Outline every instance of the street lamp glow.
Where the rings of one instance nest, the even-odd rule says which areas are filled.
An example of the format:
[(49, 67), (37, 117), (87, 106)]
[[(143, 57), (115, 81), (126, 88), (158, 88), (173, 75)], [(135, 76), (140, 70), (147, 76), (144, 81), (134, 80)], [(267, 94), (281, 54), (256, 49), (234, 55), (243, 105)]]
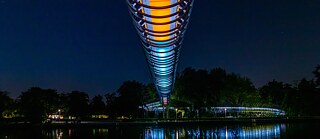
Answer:
[(58, 117), (60, 120), (61, 118), (61, 111), (62, 110), (58, 109), (59, 114)]
[(177, 113), (178, 109), (177, 108), (175, 109), (176, 115), (176, 120), (177, 118)]

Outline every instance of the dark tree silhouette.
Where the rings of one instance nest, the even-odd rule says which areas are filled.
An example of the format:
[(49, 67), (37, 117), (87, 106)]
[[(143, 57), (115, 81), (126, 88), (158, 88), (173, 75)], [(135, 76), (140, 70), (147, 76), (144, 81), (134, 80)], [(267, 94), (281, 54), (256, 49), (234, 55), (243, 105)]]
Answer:
[(231, 106), (255, 106), (259, 105), (260, 97), (252, 83), (248, 78), (242, 77), (233, 73), (232, 74), (228, 74), (226, 77), (225, 82), (222, 89), (221, 94), (220, 100), (222, 104)]
[(12, 113), (12, 106), (14, 102), (14, 100), (8, 96), (8, 92), (2, 91), (0, 91), (0, 118), (1, 118), (6, 115), (8, 115)]
[(185, 102), (190, 104), (195, 107), (200, 107), (205, 105), (209, 103), (208, 101), (210, 101), (208, 96), (210, 96), (209, 83), (208, 72), (205, 70), (197, 70), (190, 68), (186, 68), (178, 78), (177, 80), (177, 84), (176, 84), (178, 88), (174, 93), (176, 93), (174, 95), (181, 100), (184, 100)]
[(109, 93), (105, 94), (106, 102), (106, 111), (110, 118), (115, 118), (116, 116), (116, 110), (117, 110), (116, 106), (117, 94), (114, 92)]
[(283, 91), (285, 95), (284, 96), (282, 103), (282, 109), (285, 110), (287, 115), (295, 115), (299, 114), (300, 108), (301, 108), (300, 101), (298, 99), (298, 93), (297, 88), (293, 87), (289, 84), (284, 84), (284, 86)]
[(320, 86), (320, 65), (317, 65), (316, 69), (313, 71), (313, 73), (315, 77), (315, 82), (318, 86), (319, 88)]
[[(224, 106), (251, 106), (276, 107), (284, 109), (288, 115), (320, 115), (320, 112), (315, 107), (320, 99), (320, 65), (318, 65), (313, 72), (315, 78), (311, 80), (303, 79), (299, 82), (293, 85), (287, 84), (274, 80), (269, 82), (258, 90), (253, 85), (251, 81), (247, 78), (234, 73), (227, 73), (223, 68), (217, 68), (210, 70), (188, 68), (184, 69), (182, 73), (177, 75), (174, 90), (171, 96), (171, 106), (180, 107), (192, 107), (190, 114), (187, 114), (191, 117), (197, 109), (201, 107)], [(64, 115), (69, 116), (84, 117), (90, 114), (106, 114), (113, 118), (120, 116), (133, 117), (137, 117), (140, 112), (139, 106), (152, 102), (160, 101), (154, 85), (150, 84), (145, 85), (136, 81), (125, 81), (116, 92), (108, 93), (104, 96), (106, 100), (105, 104), (101, 95), (96, 96), (89, 102), (89, 97), (85, 92), (74, 91), (68, 94), (58, 94), (54, 89), (44, 89), (37, 87), (33, 87), (22, 93), (15, 101), (8, 96), (6, 92), (0, 90), (0, 119), (3, 114), (8, 114), (16, 111), (27, 120), (34, 123), (38, 123), (50, 114), (56, 114), (60, 108)]]
[(87, 116), (89, 113), (89, 104), (88, 106), (89, 100), (89, 95), (84, 92), (76, 91), (72, 91), (72, 92), (68, 94), (68, 106), (69, 110), (68, 113), (73, 116), (75, 116), (81, 118)]
[(288, 115), (320, 115), (319, 111), (314, 109), (315, 108), (313, 107), (318, 105), (318, 100), (320, 99), (320, 95), (318, 89), (317, 89), (315, 84), (312, 80), (308, 82), (305, 78), (300, 81), (296, 87), (292, 87), (291, 85), (282, 83), (274, 80), (266, 85), (260, 88), (260, 92), (262, 99), (263, 100), (265, 104), (269, 104), (269, 106), (274, 107), (279, 107), (283, 109), (287, 112)]
[(146, 92), (145, 87), (144, 85), (136, 81), (125, 81), (120, 87), (117, 91), (119, 95), (119, 96), (116, 100), (116, 105), (118, 116), (130, 116), (134, 117), (138, 116), (139, 110), (138, 108), (143, 104), (143, 97)]
[(259, 89), (259, 92), (265, 104), (269, 104), (270, 106), (274, 106), (279, 107), (283, 105), (283, 101), (285, 96), (284, 83), (273, 80), (273, 81), (267, 83), (267, 85), (265, 85)]
[(96, 95), (98, 96), (94, 96), (91, 101), (90, 104), (90, 108), (91, 114), (97, 115), (101, 114), (105, 114), (105, 108), (106, 110), (105, 103), (103, 101), (103, 97), (100, 95)]
[(159, 99), (158, 95), (156, 91), (156, 89), (154, 85), (155, 84), (150, 83), (145, 86), (146, 91), (143, 95), (142, 103), (145, 103), (143, 104), (157, 101), (159, 101)]
[(313, 81), (309, 81), (304, 78), (304, 79), (301, 80), (298, 86), (298, 96), (300, 101), (297, 102), (300, 102), (301, 113), (305, 114), (306, 115), (315, 115), (319, 114), (319, 110), (314, 108), (316, 107), (314, 106), (318, 106), (319, 97), (319, 93), (317, 93), (316, 88), (316, 86)]
[(60, 97), (56, 90), (50, 89), (44, 89), (43, 92), (42, 99), (45, 112), (46, 115), (53, 114), (53, 113), (57, 113), (60, 106), (59, 100), (60, 102)]
[(197, 70), (190, 68), (186, 68), (182, 73), (177, 79), (177, 83), (175, 84), (175, 88), (173, 96), (173, 99), (187, 103), (192, 104), (195, 108), (200, 107), (208, 107), (220, 105), (246, 106), (255, 106), (260, 105), (259, 101), (260, 97), (251, 81), (248, 78), (242, 77), (233, 73), (227, 74), (225, 70), (218, 68), (214, 69), (209, 72), (206, 70)]
[(61, 113), (59, 114), (67, 115), (65, 116), (70, 115), (69, 112), (69, 108), (70, 110), (69, 105), (69, 99), (68, 94), (62, 93), (60, 94), (59, 95), (59, 108), (61, 111)]
[(19, 101), (21, 109), (22, 114), (26, 117), (26, 119), (30, 121), (30, 122), (37, 123), (41, 122), (48, 114), (53, 113), (58, 111), (59, 100), (59, 96), (55, 90), (49, 89), (44, 89), (37, 87), (32, 87), (25, 92), (21, 92), (23, 93), (19, 96)]
[(211, 106), (212, 105), (218, 105), (222, 96), (222, 89), (224, 88), (227, 77), (227, 73), (224, 69), (220, 68), (214, 68), (216, 69), (212, 69), (209, 74), (210, 78), (210, 84), (212, 92), (211, 96), (212, 102)]

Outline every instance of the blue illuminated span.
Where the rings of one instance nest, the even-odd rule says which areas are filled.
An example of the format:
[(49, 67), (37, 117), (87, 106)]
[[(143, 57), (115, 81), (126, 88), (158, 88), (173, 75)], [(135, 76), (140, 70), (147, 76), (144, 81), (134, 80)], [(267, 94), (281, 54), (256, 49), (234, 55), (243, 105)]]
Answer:
[(135, 27), (138, 32), (141, 41), (143, 45), (144, 50), (155, 86), (160, 98), (161, 98), (162, 104), (167, 105), (172, 91), (174, 87), (174, 85), (180, 50), (184, 34), (186, 30), (192, 8), (193, 0), (127, 0), (128, 5), (130, 13), (133, 19)]

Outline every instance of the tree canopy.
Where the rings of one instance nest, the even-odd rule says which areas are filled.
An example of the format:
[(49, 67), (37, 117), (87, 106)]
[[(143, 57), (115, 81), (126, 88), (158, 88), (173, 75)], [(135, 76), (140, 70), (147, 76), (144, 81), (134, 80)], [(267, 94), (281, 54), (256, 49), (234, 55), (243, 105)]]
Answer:
[[(248, 77), (233, 73), (229, 73), (221, 68), (215, 68), (210, 70), (202, 69), (187, 68), (177, 75), (174, 89), (172, 93), (170, 106), (179, 107), (192, 107), (192, 109), (197, 109), (201, 107), (226, 106), (271, 107), (284, 109), (288, 115), (320, 115), (320, 111), (314, 108), (318, 105), (318, 100), (320, 100), (320, 64), (312, 72), (315, 78), (308, 80), (304, 78), (295, 84), (284, 83), (280, 81), (272, 80), (260, 88), (256, 88)], [(27, 121), (38, 123), (51, 114), (61, 113), (67, 116), (84, 117), (88, 117), (91, 115), (107, 114), (112, 118), (123, 116), (135, 118), (142, 114), (139, 107), (148, 103), (160, 101), (154, 85), (151, 83), (145, 84), (132, 80), (124, 81), (116, 91), (94, 96), (90, 99), (86, 92), (77, 91), (73, 91), (69, 93), (59, 93), (53, 89), (45, 89), (38, 87), (32, 87), (25, 91), (15, 100), (8, 96), (8, 92), (0, 91), (0, 117), (7, 117), (14, 114), (24, 116)]]

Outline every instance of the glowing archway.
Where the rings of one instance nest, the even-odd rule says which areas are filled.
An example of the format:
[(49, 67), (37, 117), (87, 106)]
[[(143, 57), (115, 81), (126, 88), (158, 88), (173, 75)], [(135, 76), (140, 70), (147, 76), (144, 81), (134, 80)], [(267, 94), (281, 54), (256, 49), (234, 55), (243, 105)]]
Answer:
[(184, 34), (186, 30), (192, 8), (193, 0), (126, 0), (129, 6), (129, 10), (134, 22), (134, 24), (139, 35), (142, 43), (155, 86), (163, 104), (167, 105), (172, 91), (174, 86), (176, 72), (177, 66), (179, 59), (179, 54)]

